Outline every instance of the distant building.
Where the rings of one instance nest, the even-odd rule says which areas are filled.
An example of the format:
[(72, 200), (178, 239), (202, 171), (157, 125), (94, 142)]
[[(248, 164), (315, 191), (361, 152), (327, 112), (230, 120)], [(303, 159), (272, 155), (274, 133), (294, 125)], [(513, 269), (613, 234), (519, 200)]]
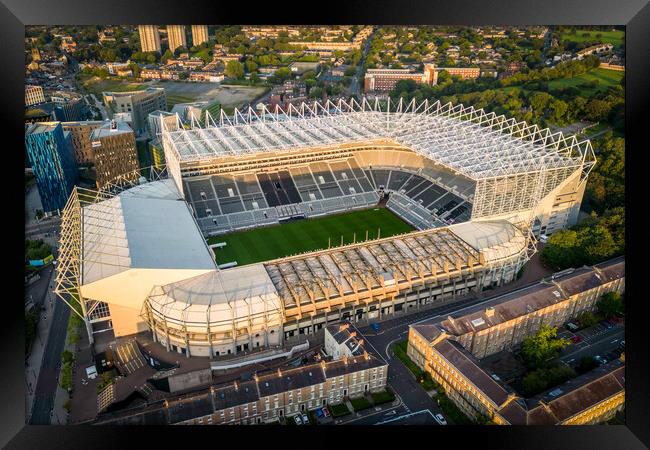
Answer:
[(140, 78), (147, 80), (149, 79), (154, 80), (161, 80), (159, 79), (168, 80), (180, 80), (180, 72), (176, 70), (146, 68), (141, 70)]
[(54, 109), (54, 116), (57, 121), (65, 122), (85, 120), (87, 116), (88, 112), (86, 103), (80, 99), (71, 99), (63, 102), (57, 103)]
[(30, 106), (39, 104), (45, 102), (44, 92), (42, 86), (37, 86), (25, 85), (25, 106)]
[(347, 51), (361, 48), (361, 41), (353, 42), (324, 42), (318, 41), (312, 42), (292, 41), (288, 43), (293, 46), (298, 46), (302, 48), (307, 48), (308, 50), (323, 51)]
[(148, 131), (150, 139), (155, 139), (159, 137), (162, 132), (162, 123), (164, 123), (165, 129), (169, 131), (175, 131), (179, 129), (179, 126), (177, 116), (175, 112), (159, 111), (154, 111), (148, 115), (147, 121), (148, 123)]
[(441, 71), (446, 71), (451, 75), (456, 75), (460, 76), (464, 79), (477, 78), (481, 75), (481, 69), (477, 67), (468, 68), (462, 67), (444, 68), (446, 67), (437, 67), (432, 64), (426, 63), (423, 72), (414, 72), (410, 69), (368, 69), (364, 78), (364, 92), (390, 92), (400, 80), (409, 79), (413, 80), (418, 83), (433, 85), (437, 84), (438, 76)]
[(316, 71), (319, 66), (319, 62), (293, 62), (288, 66), (292, 73), (300, 75), (308, 71)]
[(171, 113), (178, 115), (182, 123), (189, 124), (193, 115), (196, 120), (201, 120), (203, 115), (203, 111), (209, 106), (209, 101), (198, 101), (191, 103), (181, 103), (175, 104), (171, 110)]
[(78, 172), (72, 149), (70, 133), (64, 131), (60, 123), (52, 122), (33, 123), (26, 127), (25, 138), (26, 152), (36, 181), (44, 212), (48, 213), (63, 209), (78, 177)]
[(94, 153), (95, 167), (97, 178), (97, 187), (100, 188), (119, 176), (128, 175), (137, 179), (139, 165), (134, 132), (126, 123), (122, 122), (111, 121), (93, 130), (90, 137), (92, 149)]
[(188, 80), (194, 82), (208, 82), (217, 83), (222, 81), (226, 78), (223, 72), (209, 71), (196, 71), (189, 74)]
[(168, 44), (171, 52), (173, 52), (180, 47), (187, 48), (187, 43), (184, 25), (167, 25)]
[(36, 47), (31, 48), (32, 60), (36, 62), (41, 60), (41, 55), (39, 49)]
[(104, 103), (109, 109), (109, 113), (131, 113), (133, 128), (137, 136), (147, 131), (147, 117), (149, 113), (158, 110), (167, 110), (167, 105), (165, 91), (163, 88), (150, 88), (145, 90), (125, 92), (104, 92), (103, 97)]
[(158, 169), (162, 168), (165, 164), (165, 160), (163, 147), (162, 142), (157, 138), (148, 142), (148, 148), (150, 160), (152, 166)]
[(130, 71), (130, 61), (128, 61), (124, 63), (120, 62), (110, 62), (106, 63), (106, 68), (111, 75), (118, 75), (118, 71), (121, 69), (129, 69)]
[(90, 137), (93, 131), (105, 123), (102, 121), (79, 121), (77, 122), (65, 122), (61, 123), (64, 131), (70, 132), (71, 139), (71, 143), (76, 162), (79, 164), (88, 164), (94, 162), (94, 152), (91, 143)]
[(581, 59), (589, 55), (596, 53), (596, 54), (605, 52), (613, 50), (613, 46), (610, 42), (605, 44), (601, 44), (592, 46), (579, 51), (576, 54), (577, 59)]
[(198, 46), (205, 42), (208, 42), (209, 38), (208, 33), (208, 29), (207, 25), (191, 25), (192, 39), (192, 46)]
[(154, 25), (139, 25), (138, 28), (140, 41), (141, 51), (146, 52), (161, 52), (161, 48), (160, 35), (158, 30), (158, 26)]
[(77, 47), (77, 43), (75, 42), (71, 36), (65, 36), (61, 38), (61, 44), (60, 46), (63, 51), (67, 51), (70, 52), (75, 51)]

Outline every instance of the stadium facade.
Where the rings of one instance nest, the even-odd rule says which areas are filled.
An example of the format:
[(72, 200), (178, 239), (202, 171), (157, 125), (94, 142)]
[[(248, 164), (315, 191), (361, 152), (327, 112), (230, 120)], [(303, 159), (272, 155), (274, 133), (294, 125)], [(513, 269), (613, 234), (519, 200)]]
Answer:
[[(344, 320), (378, 319), (511, 281), (534, 252), (534, 237), (575, 223), (587, 176), (595, 160), (590, 143), (475, 109), (437, 103), (372, 103), (361, 101), (304, 104), (297, 108), (240, 112), (214, 120), (208, 113), (188, 129), (161, 124), (166, 170), (149, 174), (151, 182), (134, 185), (124, 176), (98, 192), (75, 189), (64, 212), (57, 293), (67, 302), (78, 301), (90, 335), (111, 328), (117, 337), (150, 330), (156, 340), (171, 350), (190, 356), (217, 356), (284, 344)], [(222, 270), (217, 267), (205, 237), (226, 232), (376, 205), (383, 196), (387, 207), (418, 229), (411, 233)]]

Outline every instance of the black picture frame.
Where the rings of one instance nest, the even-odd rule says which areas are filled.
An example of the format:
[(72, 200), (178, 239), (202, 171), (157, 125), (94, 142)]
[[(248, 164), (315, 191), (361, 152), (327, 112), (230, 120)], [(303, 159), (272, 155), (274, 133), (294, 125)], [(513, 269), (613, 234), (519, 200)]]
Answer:
[[(151, 0), (137, 2), (86, 0), (49, 1), (43, 0), (2, 0), (0, 7), (0, 46), (2, 54), (0, 119), (6, 130), (3, 134), (4, 235), (5, 285), (4, 305), (0, 330), (1, 363), (0, 400), (0, 446), (8, 448), (100, 448), (136, 446), (135, 432), (146, 439), (142, 445), (152, 447), (178, 440), (181, 445), (196, 446), (199, 439), (207, 439), (215, 445), (226, 445), (223, 440), (234, 440), (236, 445), (248, 449), (257, 443), (268, 446), (311, 446), (319, 443), (331, 446), (372, 446), (395, 439), (398, 446), (471, 445), (501, 448), (646, 448), (650, 445), (648, 371), (649, 358), (643, 275), (647, 263), (640, 259), (646, 239), (643, 229), (643, 198), (636, 202), (633, 198), (642, 196), (643, 170), (645, 111), (648, 98), (648, 75), (650, 71), (650, 7), (647, 0), (610, 1), (606, 0), (522, 0), (518, 1), (460, 0), (440, 2), (408, 1), (340, 2), (269, 2), (262, 4), (208, 1), (163, 3)], [(625, 280), (628, 293), (626, 321), (626, 426), (534, 427), (384, 427), (362, 430), (358, 427), (293, 429), (303, 435), (291, 436), (275, 427), (151, 427), (35, 426), (25, 425), (24, 338), (22, 304), (17, 298), (22, 290), (19, 259), (21, 242), (14, 237), (24, 231), (11, 202), (21, 203), (20, 196), (12, 196), (11, 187), (21, 182), (23, 137), (24, 25), (135, 24), (140, 23), (279, 24), (520, 25), (626, 25), (626, 155), (634, 186), (627, 189), (628, 243), (626, 258), (632, 260)]]

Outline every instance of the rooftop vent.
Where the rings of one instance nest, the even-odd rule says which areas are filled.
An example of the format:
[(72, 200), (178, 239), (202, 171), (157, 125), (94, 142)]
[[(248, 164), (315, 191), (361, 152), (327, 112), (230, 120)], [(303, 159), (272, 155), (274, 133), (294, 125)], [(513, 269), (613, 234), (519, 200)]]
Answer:
[(478, 318), (471, 321), (471, 322), (473, 326), (477, 327), (485, 324), (485, 322), (483, 318)]
[(556, 290), (552, 292), (554, 293), (552, 294), (554, 294), (556, 298), (560, 298), (561, 296), (560, 292)]

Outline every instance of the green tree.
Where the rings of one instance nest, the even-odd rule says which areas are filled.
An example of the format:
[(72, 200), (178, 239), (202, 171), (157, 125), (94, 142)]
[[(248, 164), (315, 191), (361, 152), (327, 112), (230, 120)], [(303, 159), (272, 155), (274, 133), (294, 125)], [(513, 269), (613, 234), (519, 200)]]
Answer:
[(544, 325), (536, 334), (525, 339), (522, 344), (521, 351), (521, 356), (529, 367), (534, 368), (538, 368), (544, 366), (548, 360), (557, 356), (561, 349), (570, 344), (567, 339), (557, 337), (557, 328), (551, 327)]
[(311, 98), (318, 99), (323, 97), (323, 89), (319, 87), (314, 87), (310, 90), (309, 97)]
[(588, 311), (586, 311), (579, 315), (577, 318), (579, 322), (582, 327), (591, 327), (597, 324), (598, 323), (598, 319), (592, 312)]
[(597, 303), (597, 308), (607, 319), (623, 312), (623, 298), (620, 293), (616, 292), (609, 292), (602, 295), (600, 299)]
[(170, 51), (172, 50), (167, 49), (164, 53), (161, 58), (161, 62), (164, 64), (166, 64), (168, 60), (173, 58), (174, 56), (174, 54)]
[(237, 79), (241, 78), (244, 74), (244, 67), (240, 62), (235, 60), (230, 60), (226, 65), (225, 69), (225, 73), (229, 78), (233, 78)]

